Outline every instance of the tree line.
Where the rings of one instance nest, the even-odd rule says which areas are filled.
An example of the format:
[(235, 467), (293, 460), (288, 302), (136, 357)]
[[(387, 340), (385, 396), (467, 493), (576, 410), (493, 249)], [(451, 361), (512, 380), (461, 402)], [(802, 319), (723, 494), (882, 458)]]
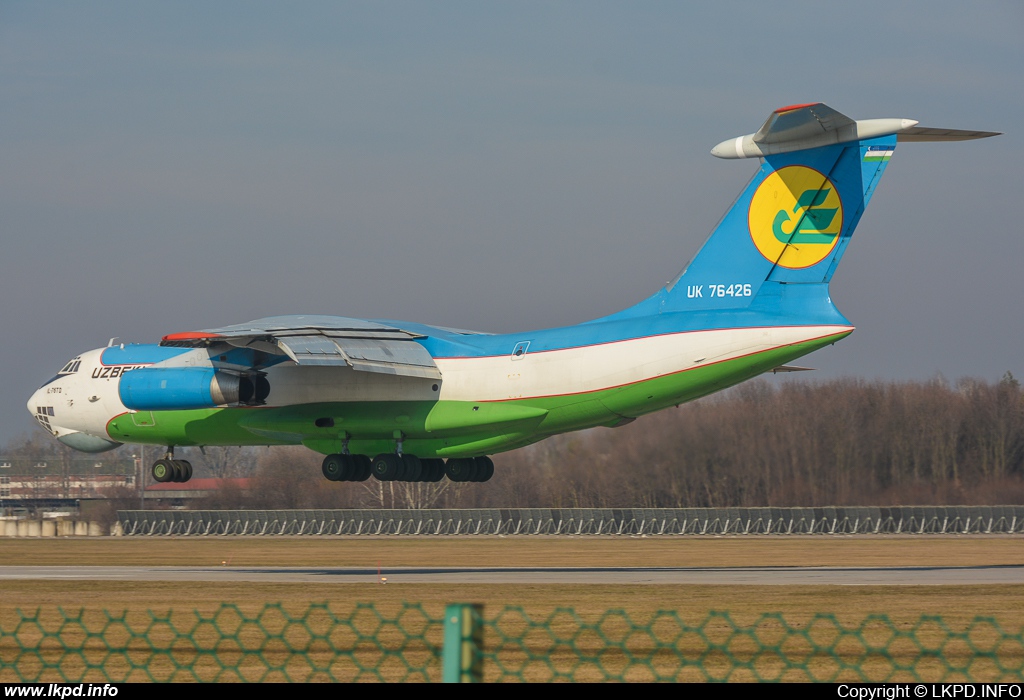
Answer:
[[(192, 461), (196, 476), (248, 476), (248, 483), (229, 482), (192, 508), (386, 508), (739, 507), (756, 506), (1024, 504), (1024, 397), (1019, 382), (1009, 373), (995, 384), (966, 378), (952, 384), (940, 378), (925, 382), (890, 382), (847, 379), (818, 382), (757, 379), (725, 392), (644, 417), (617, 429), (602, 428), (552, 437), (526, 448), (494, 456), (495, 475), (488, 483), (407, 484), (391, 482), (329, 482), (320, 475), (320, 456), (304, 448), (234, 448), (180, 449), (176, 454)], [(49, 451), (67, 449), (41, 433), (8, 446), (8, 450)]]
[(218, 494), (210, 499), (207, 507), (300, 508), (408, 507), (419, 508), (552, 507), (743, 507), (756, 506), (1024, 504), (1024, 399), (1019, 382), (1008, 374), (997, 384), (968, 379), (951, 384), (941, 379), (924, 382), (889, 382), (848, 379), (820, 382), (754, 380), (729, 391), (642, 418), (618, 429), (603, 428), (556, 436), (526, 448), (494, 456), (495, 475), (487, 484), (417, 484), (328, 482), (319, 475), (319, 457), (303, 450), (273, 449), (258, 459), (251, 490)]

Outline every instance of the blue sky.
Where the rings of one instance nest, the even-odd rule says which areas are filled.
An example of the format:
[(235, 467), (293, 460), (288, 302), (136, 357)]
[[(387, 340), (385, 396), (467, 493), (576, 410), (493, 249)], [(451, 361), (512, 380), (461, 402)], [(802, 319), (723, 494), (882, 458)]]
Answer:
[(0, 308), (8, 339), (0, 349), (0, 442), (33, 428), (24, 405), (30, 393), (71, 357), (117, 336), (128, 343), (154, 341), (165, 333), (226, 325), (268, 315), (303, 312), (410, 320), (503, 332), (575, 323), (623, 308), (652, 293), (686, 264), (757, 164), (719, 161), (708, 154), (718, 141), (755, 130), (773, 108), (818, 99), (854, 118), (907, 117), (929, 126), (1003, 131), (999, 138), (963, 144), (901, 145), (832, 283), (833, 300), (859, 329), (841, 344), (805, 359), (819, 378), (847, 376), (894, 379), (1024, 376), (1024, 327), (1022, 323), (1024, 238), (1017, 210), (1024, 139), (1024, 6), (1013, 2), (796, 3), (718, 3), (695, 9), (679, 2), (43, 3), (4, 1), (0, 11)]

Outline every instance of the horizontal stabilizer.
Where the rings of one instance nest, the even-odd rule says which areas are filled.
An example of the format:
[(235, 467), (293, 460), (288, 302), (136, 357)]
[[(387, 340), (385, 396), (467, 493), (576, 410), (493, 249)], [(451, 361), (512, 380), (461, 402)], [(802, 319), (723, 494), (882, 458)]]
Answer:
[(757, 132), (724, 141), (710, 151), (717, 157), (727, 159), (762, 157), (897, 134), (900, 141), (955, 141), (982, 138), (998, 135), (994, 132), (941, 129), (918, 127), (915, 120), (897, 118), (854, 120), (821, 103), (810, 103), (779, 108), (772, 113)]
[(753, 141), (757, 143), (769, 144), (808, 138), (813, 138), (829, 131), (833, 131), (840, 128), (853, 126), (856, 122), (852, 119), (821, 103), (803, 105), (796, 105), (779, 109), (772, 113), (762, 126), (753, 136)]
[(999, 135), (1001, 132), (976, 131), (968, 130), (943, 129), (916, 126), (900, 132), (896, 138), (901, 142), (927, 142), (960, 141), (978, 139)]
[(789, 372), (814, 371), (817, 369), (815, 368), (791, 365), (781, 365), (776, 367), (771, 370), (772, 373)]

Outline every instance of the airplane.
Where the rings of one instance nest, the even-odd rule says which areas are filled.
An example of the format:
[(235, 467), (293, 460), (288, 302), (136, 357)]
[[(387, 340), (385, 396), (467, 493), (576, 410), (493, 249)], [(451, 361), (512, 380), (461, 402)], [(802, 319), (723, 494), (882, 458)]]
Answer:
[(829, 282), (899, 141), (968, 141), (997, 133), (928, 128), (908, 119), (853, 120), (819, 102), (775, 109), (757, 132), (720, 142), (710, 153), (724, 159), (760, 158), (759, 168), (695, 256), (675, 279), (646, 299), (617, 313), (572, 326), (506, 334), (491, 334), (407, 322), (310, 315), (278, 316), (206, 330), (170, 333), (154, 344), (111, 344), (76, 356), (30, 397), (27, 410), (61, 443), (85, 452), (103, 452), (127, 443), (166, 445), (166, 454), (151, 465), (156, 482), (186, 482), (193, 475), (190, 462), (174, 459), (174, 447), (224, 445), (302, 445), (324, 455), (322, 474), (331, 481), (357, 481), (486, 482), (494, 475), (493, 454), (522, 447), (559, 433), (601, 426), (618, 427), (646, 414), (716, 392), (767, 372), (805, 369), (788, 363), (848, 336), (855, 329), (830, 299)]

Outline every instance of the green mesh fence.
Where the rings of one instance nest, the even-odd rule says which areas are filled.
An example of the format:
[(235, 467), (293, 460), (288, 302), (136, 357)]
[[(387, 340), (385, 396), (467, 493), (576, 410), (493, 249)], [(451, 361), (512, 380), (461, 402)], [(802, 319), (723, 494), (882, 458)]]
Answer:
[(275, 604), (249, 608), (228, 603), (211, 612), (68, 611), (58, 608), (0, 614), (0, 682), (241, 681), (439, 681), (443, 680), (524, 681), (831, 681), (1018, 682), (1024, 679), (1024, 632), (1004, 630), (993, 618), (977, 618), (963, 626), (952, 627), (939, 617), (923, 616), (909, 622), (875, 614), (851, 625), (830, 614), (815, 614), (796, 624), (780, 614), (765, 614), (741, 625), (728, 612), (711, 612), (701, 620), (685, 621), (673, 611), (661, 611), (637, 620), (621, 609), (585, 617), (568, 608), (540, 615), (517, 607), (492, 608), (456, 604), (430, 613), (419, 604), (356, 604), (342, 613), (325, 603), (296, 612)]

